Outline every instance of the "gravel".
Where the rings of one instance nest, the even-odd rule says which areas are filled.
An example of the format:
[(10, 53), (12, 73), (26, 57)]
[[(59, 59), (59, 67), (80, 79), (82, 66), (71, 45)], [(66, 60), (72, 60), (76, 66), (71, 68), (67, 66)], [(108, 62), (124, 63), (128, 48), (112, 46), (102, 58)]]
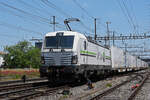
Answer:
[(94, 93), (95, 96), (98, 92), (102, 92), (104, 89), (109, 88), (112, 86), (115, 86), (113, 85), (118, 84), (122, 82), (123, 81), (127, 80), (129, 78), (128, 76), (124, 76), (122, 77), (117, 77), (111, 78), (104, 80), (99, 81), (95, 83), (93, 83), (94, 87), (93, 89), (88, 89), (87, 85), (78, 86), (73, 88), (71, 88), (69, 89), (70, 93), (69, 95), (65, 95), (61, 94), (62, 90), (57, 92), (58, 93), (47, 96), (44, 96), (36, 98), (34, 99), (39, 100), (75, 100), (83, 98), (81, 99), (84, 100), (88, 100), (86, 99), (91, 98), (91, 95), (89, 94)]
[(141, 89), (140, 89), (138, 93), (134, 99), (135, 100), (150, 100), (150, 76), (143, 85)]
[[(84, 85), (71, 88), (68, 90), (70, 91), (69, 95), (65, 95), (61, 94), (63, 90), (58, 91), (57, 93), (46, 96), (38, 97), (34, 99), (37, 100), (87, 100), (97, 95), (107, 89), (108, 89), (113, 86), (127, 80), (132, 77), (136, 75), (134, 73), (134, 75), (117, 77), (107, 78), (106, 80), (102, 80), (95, 83), (93, 83), (94, 87), (93, 89), (88, 89), (87, 85)], [(126, 100), (126, 99), (132, 91), (131, 89), (132, 85), (134, 85), (139, 82), (138, 80), (142, 78), (139, 78), (134, 80), (133, 81), (126, 84), (117, 89), (113, 92), (111, 93), (106, 97), (100, 100), (106, 99), (104, 100)], [(150, 99), (143, 99), (139, 98), (141, 99), (135, 99), (138, 100), (150, 100)], [(150, 90), (150, 85), (149, 88), (148, 90)], [(147, 96), (150, 97), (150, 95)], [(148, 94), (147, 92), (146, 94)]]
[(111, 98), (112, 100), (112, 98), (116, 100), (116, 99), (119, 100), (127, 100), (127, 99), (132, 91), (132, 87), (131, 89), (132, 85), (134, 85), (139, 82), (136, 80), (134, 80), (118, 88), (114, 91), (105, 97), (104, 97), (101, 99), (99, 100), (105, 100), (103, 99), (110, 100), (109, 98)]

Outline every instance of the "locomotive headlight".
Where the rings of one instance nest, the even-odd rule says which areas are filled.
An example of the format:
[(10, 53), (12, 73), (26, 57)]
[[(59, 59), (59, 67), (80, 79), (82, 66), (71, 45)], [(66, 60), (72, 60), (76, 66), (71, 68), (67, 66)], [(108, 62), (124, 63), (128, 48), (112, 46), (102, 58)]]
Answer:
[(78, 60), (78, 59), (77, 55), (73, 56), (72, 57), (71, 63), (73, 64), (77, 64)]
[(41, 64), (45, 64), (44, 58), (45, 57), (41, 56)]

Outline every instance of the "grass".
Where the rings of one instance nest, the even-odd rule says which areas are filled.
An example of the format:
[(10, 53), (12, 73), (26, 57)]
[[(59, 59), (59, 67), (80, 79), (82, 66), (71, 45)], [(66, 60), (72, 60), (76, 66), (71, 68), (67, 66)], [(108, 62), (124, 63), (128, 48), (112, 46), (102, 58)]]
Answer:
[(10, 80), (16, 80), (21, 79), (23, 75), (26, 75), (28, 79), (29, 78), (35, 78), (40, 76), (39, 70), (37, 69), (0, 69), (0, 81), (4, 81), (7, 80), (5, 81)]
[(111, 83), (107, 83), (106, 86), (107, 87), (112, 87), (112, 84)]

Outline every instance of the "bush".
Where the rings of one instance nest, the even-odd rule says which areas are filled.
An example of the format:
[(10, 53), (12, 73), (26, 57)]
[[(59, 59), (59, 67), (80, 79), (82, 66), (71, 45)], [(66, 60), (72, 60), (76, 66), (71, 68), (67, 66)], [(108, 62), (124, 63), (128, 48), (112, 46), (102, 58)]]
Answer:
[(20, 68), (39, 68), (40, 64), (41, 57), (39, 56), (41, 56), (40, 49), (33, 47), (29, 42), (25, 41), (22, 41), (17, 44), (12, 46), (6, 46), (4, 50), (8, 54), (4, 55), (5, 65), (8, 66), (10, 67), (8, 68), (15, 68), (13, 67)]
[(112, 84), (111, 83), (107, 83), (106, 86), (107, 87), (112, 87)]

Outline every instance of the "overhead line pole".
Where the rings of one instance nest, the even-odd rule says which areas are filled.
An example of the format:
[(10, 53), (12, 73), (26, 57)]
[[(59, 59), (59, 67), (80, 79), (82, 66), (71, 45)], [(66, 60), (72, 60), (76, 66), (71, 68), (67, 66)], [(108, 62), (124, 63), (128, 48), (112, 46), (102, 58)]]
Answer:
[(114, 36), (115, 38), (115, 32), (113, 30), (113, 46), (115, 46), (115, 41)]
[(55, 16), (53, 16), (53, 25), (54, 23), (53, 29), (55, 32)]
[(106, 22), (107, 28), (107, 34), (108, 40), (107, 38), (108, 44), (108, 46), (110, 46), (110, 42), (109, 39), (110, 35), (109, 32), (110, 34), (109, 28), (109, 24), (111, 24), (111, 22)]
[(124, 51), (125, 57), (125, 67), (127, 67), (127, 50), (126, 46), (127, 48), (127, 43), (125, 43), (125, 53)]
[(53, 17), (53, 22), (49, 24), (53, 24), (53, 31), (55, 31), (56, 24), (58, 24), (56, 21), (56, 17), (55, 16), (51, 16)]
[(94, 35), (95, 42), (97, 37), (96, 30), (96, 18), (94, 18), (94, 22), (95, 28), (95, 37)]

